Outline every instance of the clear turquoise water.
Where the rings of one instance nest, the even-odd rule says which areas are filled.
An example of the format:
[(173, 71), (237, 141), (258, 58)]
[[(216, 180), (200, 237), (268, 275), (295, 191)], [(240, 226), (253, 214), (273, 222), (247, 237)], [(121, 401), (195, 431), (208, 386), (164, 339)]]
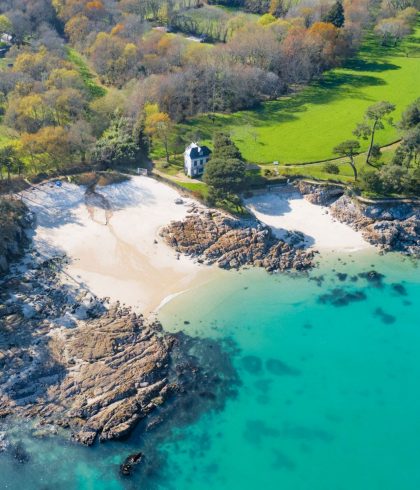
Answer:
[[(226, 274), (204, 286), (177, 297), (159, 313), (166, 330), (176, 331), (182, 329), (192, 335), (232, 340), (239, 349), (233, 359), (242, 383), (235, 398), (230, 399), (222, 412), (209, 412), (192, 425), (169, 431), (163, 440), (154, 443), (162, 457), (155, 474), (122, 481), (118, 476), (118, 465), (123, 457), (134, 448), (141, 449), (148, 442), (139, 434), (129, 442), (108, 444), (88, 449), (71, 445), (57, 438), (38, 440), (17, 433), (14, 437), (23, 441), (31, 459), (24, 465), (17, 465), (6, 454), (0, 455), (0, 488), (108, 489), (141, 488), (188, 490), (226, 489), (305, 490), (416, 490), (420, 488), (420, 306), (420, 270), (409, 260), (390, 255), (358, 253), (322, 260), (319, 268), (307, 276), (278, 275), (270, 276), (259, 269)], [(363, 292), (366, 298), (337, 307), (320, 301), (320, 296), (338, 288), (347, 292)], [(355, 283), (348, 278), (373, 269), (385, 275), (380, 288), (360, 276)], [(340, 281), (336, 272), (348, 273), (346, 281)], [(309, 280), (324, 275), (324, 281)], [(403, 285), (397, 292), (393, 284)]]

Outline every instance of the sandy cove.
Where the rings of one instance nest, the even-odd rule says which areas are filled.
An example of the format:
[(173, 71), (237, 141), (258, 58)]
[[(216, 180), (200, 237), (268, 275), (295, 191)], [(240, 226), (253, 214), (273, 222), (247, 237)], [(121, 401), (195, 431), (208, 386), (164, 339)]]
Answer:
[(46, 258), (64, 254), (71, 260), (65, 271), (67, 279), (87, 288), (98, 297), (110, 297), (111, 301), (120, 301), (145, 314), (152, 312), (167, 298), (209, 280), (216, 269), (211, 271), (187, 258), (176, 254), (159, 237), (159, 229), (171, 221), (184, 219), (193, 200), (183, 198), (183, 204), (174, 204), (180, 196), (177, 191), (150, 178), (144, 177), (134, 177), (127, 182), (98, 188), (96, 195), (85, 196), (85, 188), (67, 183), (60, 187), (47, 183), (22, 193), (23, 200), (36, 215), (37, 224), (33, 238), (36, 249)]
[[(36, 216), (36, 226), (33, 239), (36, 249), (46, 258), (66, 255), (70, 260), (64, 276), (68, 281), (77, 283), (99, 297), (110, 297), (111, 301), (118, 301), (132, 307), (138, 312), (149, 314), (175, 295), (213, 279), (224, 272), (215, 267), (208, 267), (177, 253), (165, 243), (159, 235), (159, 229), (173, 221), (183, 221), (192, 205), (198, 205), (196, 201), (183, 197), (183, 205), (174, 202), (181, 197), (176, 190), (151, 178), (136, 176), (125, 182), (98, 188), (97, 193), (87, 194), (84, 187), (66, 183), (60, 187), (47, 183), (23, 192), (22, 198)], [(306, 245), (321, 251), (336, 250), (358, 250), (371, 247), (358, 232), (332, 218), (325, 207), (314, 205), (305, 200), (297, 191), (292, 194), (269, 193), (258, 195), (246, 201), (248, 207), (260, 221), (271, 227), (278, 238), (284, 239), (288, 229), (304, 233)]]
[(359, 233), (346, 224), (339, 222), (331, 216), (327, 206), (315, 205), (305, 199), (299, 191), (292, 187), (286, 187), (275, 192), (259, 194), (246, 200), (246, 205), (260, 221), (271, 227), (278, 238), (285, 239), (289, 231), (298, 231), (303, 233), (306, 246), (315, 248), (322, 253), (333, 251), (356, 251), (374, 248)]

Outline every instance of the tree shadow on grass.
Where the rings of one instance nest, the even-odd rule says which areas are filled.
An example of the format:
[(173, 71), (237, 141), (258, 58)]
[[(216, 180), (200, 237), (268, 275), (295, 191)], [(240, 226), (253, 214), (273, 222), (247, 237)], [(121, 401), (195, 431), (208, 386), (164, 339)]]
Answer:
[(371, 72), (375, 72), (377, 73), (386, 71), (395, 70), (401, 69), (401, 67), (392, 63), (380, 62), (358, 58), (357, 58), (346, 61), (344, 68), (349, 69), (356, 71)]

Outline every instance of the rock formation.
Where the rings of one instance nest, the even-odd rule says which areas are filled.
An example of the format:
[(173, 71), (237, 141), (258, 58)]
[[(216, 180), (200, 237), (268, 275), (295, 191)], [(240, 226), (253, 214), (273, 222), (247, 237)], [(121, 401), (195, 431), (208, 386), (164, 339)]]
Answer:
[(306, 199), (317, 204), (329, 205), (331, 215), (339, 221), (347, 224), (360, 231), (368, 242), (386, 251), (398, 251), (409, 255), (420, 256), (420, 209), (418, 205), (401, 202), (390, 201), (386, 203), (376, 204), (366, 204), (343, 194), (343, 189), (336, 186), (334, 192), (334, 186), (318, 185), (305, 182), (299, 182), (298, 187)]
[[(159, 323), (146, 321), (143, 317), (117, 304), (109, 305), (86, 291), (80, 291), (68, 284), (62, 284), (60, 272), (62, 258), (38, 263), (20, 276), (7, 279), (0, 287), (0, 415), (35, 419), (53, 427), (69, 428), (76, 441), (89, 445), (98, 437), (102, 441), (124, 437), (143, 419), (156, 409), (161, 407), (169, 397), (192, 396), (195, 390), (213, 389), (215, 400), (225, 384), (190, 354), (191, 344), (201, 343), (182, 334), (174, 335), (164, 333)], [(212, 348), (212, 353), (222, 348), (216, 343)], [(226, 383), (232, 383), (232, 376), (226, 378)]]
[(209, 264), (216, 264), (220, 267), (227, 269), (238, 268), (247, 265), (262, 267), (269, 271), (292, 269), (301, 270), (309, 268), (313, 265), (314, 252), (301, 249), (287, 243), (276, 238), (269, 227), (264, 226), (253, 220), (246, 222), (231, 217), (219, 211), (192, 207), (189, 214), (185, 220), (173, 222), (162, 229), (160, 234), (168, 244), (178, 252), (186, 255), (195, 257), (201, 262)]
[(0, 276), (8, 271), (11, 260), (21, 256), (29, 241), (26, 237), (25, 233), (32, 225), (32, 216), (23, 202), (19, 200), (5, 199), (0, 199), (0, 213), (1, 217), (0, 224)]

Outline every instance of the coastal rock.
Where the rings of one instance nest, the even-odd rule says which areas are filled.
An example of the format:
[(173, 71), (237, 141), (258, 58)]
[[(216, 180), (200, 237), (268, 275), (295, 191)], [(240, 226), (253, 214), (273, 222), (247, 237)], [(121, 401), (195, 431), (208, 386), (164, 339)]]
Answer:
[(297, 183), (297, 187), (306, 200), (314, 204), (321, 205), (328, 205), (335, 201), (338, 198), (343, 195), (344, 191), (343, 187), (339, 186), (325, 184), (323, 185), (312, 184), (308, 182), (304, 181), (300, 181)]
[(347, 224), (356, 230), (361, 232), (364, 238), (370, 243), (386, 251), (398, 251), (409, 255), (420, 256), (420, 213), (419, 206), (414, 203), (400, 202), (389, 202), (366, 204), (343, 194), (343, 188), (335, 186), (324, 185), (300, 181), (297, 186), (306, 199), (315, 204), (329, 205), (329, 212), (331, 216), (339, 221)]
[[(160, 234), (166, 242), (179, 253), (197, 258), (200, 263), (215, 264), (222, 268), (229, 269), (237, 269), (246, 265), (262, 267), (271, 272), (292, 269), (300, 270), (310, 268), (313, 264), (314, 252), (295, 247), (276, 238), (269, 228), (255, 221), (242, 222), (219, 211), (195, 209), (182, 221), (173, 222), (162, 229)], [(298, 234), (295, 238), (300, 241)]]
[(26, 231), (33, 225), (33, 217), (23, 202), (19, 200), (2, 198), (0, 201), (0, 213), (1, 217), (0, 224), (0, 275), (6, 273), (9, 269), (10, 262), (22, 255), (26, 246), (28, 245), (29, 241), (26, 235)]
[[(117, 303), (105, 308), (106, 300), (100, 300), (87, 291), (77, 289), (68, 283), (62, 283), (60, 271), (65, 257), (39, 262), (33, 253), (34, 264), (22, 274), (16, 272), (0, 284), (0, 418), (9, 416), (37, 420), (43, 426), (68, 429), (74, 441), (87, 445), (92, 445), (97, 438), (101, 441), (126, 437), (139, 422), (146, 420), (159, 406), (159, 417), (172, 417), (170, 410), (177, 405), (176, 398), (199, 398), (195, 393), (204, 390), (217, 393), (214, 400), (207, 400), (207, 405), (215, 405), (226, 398), (220, 394), (226, 384), (211, 377), (212, 361), (204, 368), (196, 356), (203, 340), (195, 340), (181, 334), (167, 334), (158, 322), (150, 321)], [(87, 314), (83, 319), (75, 317), (71, 323), (62, 320), (74, 312), (83, 304)], [(207, 356), (222, 355), (220, 346), (215, 343), (210, 349), (202, 347)], [(28, 316), (26, 306), (38, 312)], [(231, 385), (234, 374), (226, 378), (226, 383)], [(170, 396), (172, 401), (166, 409), (165, 402)], [(230, 365), (225, 359), (224, 366)]]
[(397, 251), (416, 256), (420, 255), (420, 213), (418, 207), (404, 203), (400, 205), (387, 205), (389, 206), (367, 205), (357, 203), (348, 196), (343, 196), (330, 206), (331, 215), (340, 221), (348, 224), (357, 230), (360, 230), (365, 239), (370, 243), (386, 251)]

